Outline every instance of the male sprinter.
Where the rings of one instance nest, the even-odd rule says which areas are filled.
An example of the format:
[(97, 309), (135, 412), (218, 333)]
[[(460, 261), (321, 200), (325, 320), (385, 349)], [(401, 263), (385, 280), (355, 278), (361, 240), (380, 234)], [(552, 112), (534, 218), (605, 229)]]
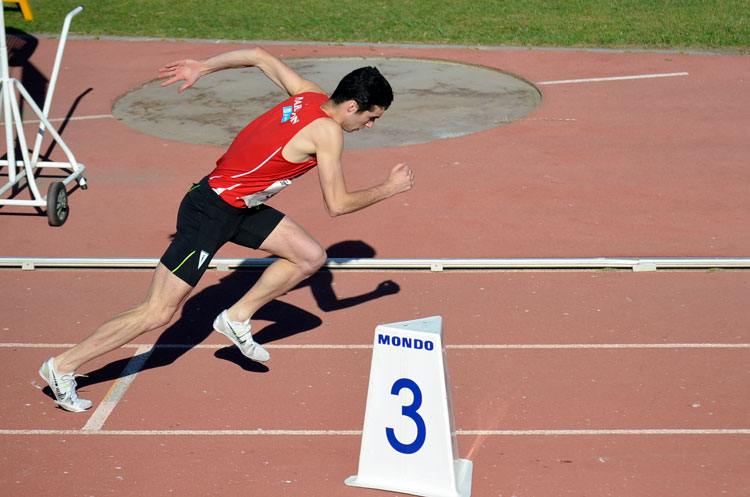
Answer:
[(94, 333), (72, 348), (46, 361), (39, 373), (50, 386), (61, 408), (80, 413), (91, 407), (92, 402), (77, 397), (74, 371), (87, 362), (127, 343), (144, 333), (167, 324), (198, 282), (216, 251), (227, 242), (265, 251), (279, 257), (263, 273), (255, 285), (238, 301), (219, 315), (213, 323), (215, 330), (225, 335), (249, 358), (259, 361), (269, 360), (269, 353), (252, 339), (250, 319), (260, 307), (289, 290), (316, 272), (325, 262), (326, 254), (322, 246), (297, 223), (277, 210), (265, 205), (265, 201), (299, 176), (317, 165), (325, 209), (333, 217), (353, 212), (412, 188), (414, 181), (410, 168), (402, 162), (394, 166), (383, 183), (364, 190), (348, 191), (342, 170), (343, 131), (351, 132), (371, 127), (390, 105), (393, 98), (391, 86), (374, 67), (362, 67), (344, 77), (330, 98), (314, 83), (303, 78), (277, 58), (260, 47), (232, 51), (201, 61), (189, 59), (169, 63), (159, 70), (163, 87), (183, 80), (179, 93), (193, 85), (201, 76), (224, 69), (256, 66), (290, 97), (252, 122), (241, 131), (212, 172), (187, 192), (178, 211), (176, 236), (157, 266), (145, 301), (102, 324)]

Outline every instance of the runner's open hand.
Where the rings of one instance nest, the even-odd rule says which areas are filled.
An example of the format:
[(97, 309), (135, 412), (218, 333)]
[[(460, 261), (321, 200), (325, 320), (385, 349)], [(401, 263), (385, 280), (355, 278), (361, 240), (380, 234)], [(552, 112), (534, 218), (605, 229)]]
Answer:
[(182, 60), (171, 62), (159, 69), (159, 78), (171, 78), (162, 82), (160, 86), (164, 87), (170, 85), (178, 81), (184, 80), (186, 82), (178, 88), (178, 92), (181, 92), (193, 85), (201, 76), (201, 62), (193, 59)]

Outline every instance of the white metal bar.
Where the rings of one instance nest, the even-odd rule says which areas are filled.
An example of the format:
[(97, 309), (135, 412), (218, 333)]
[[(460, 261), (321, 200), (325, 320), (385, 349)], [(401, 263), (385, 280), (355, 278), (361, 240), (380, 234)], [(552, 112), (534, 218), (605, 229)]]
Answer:
[[(21, 118), (17, 100), (14, 97), (11, 101), (11, 107), (16, 126), (18, 139), (23, 162), (26, 173), (27, 182), (31, 191), (33, 198), (37, 201), (45, 200), (39, 190), (34, 179), (32, 169), (33, 165), (31, 164)], [(16, 88), (25, 92), (22, 86), (14, 79), (10, 79), (9, 84), (10, 88)], [(34, 108), (36, 105), (32, 102), (27, 102)]]
[[(54, 139), (64, 152), (70, 163), (63, 167), (69, 167), (76, 171), (78, 170), (79, 166), (72, 152), (58, 133), (52, 126), (29, 94), (22, 85), (18, 84), (17, 87), (19, 92), (27, 102), (28, 104), (37, 115), (42, 123), (46, 126)], [(41, 164), (31, 163), (37, 167)], [(23, 134), (19, 131), (19, 137)], [(19, 127), (21, 122), (19, 119)]]
[[(8, 183), (0, 189), (0, 193), (4, 193), (25, 177), (34, 200), (0, 199), (0, 205), (46, 206), (46, 198), (39, 190), (32, 170), (37, 167), (54, 167), (73, 170), (62, 182), (66, 185), (78, 179), (84, 186), (84, 181), (81, 176), (86, 166), (78, 164), (72, 152), (56, 130), (52, 126), (47, 118), (57, 80), (64, 47), (72, 18), (84, 9), (80, 5), (66, 16), (43, 109), (39, 107), (20, 82), (10, 77), (5, 32), (5, 20), (3, 11), (0, 26), (0, 63), (2, 76), (3, 122), (4, 120), (7, 151), (7, 160), (0, 161), (0, 166), (8, 165)], [(30, 156), (16, 96), (17, 90), (20, 98), (24, 99), (37, 116), (40, 123), (33, 151)], [(49, 129), (50, 134), (66, 155), (69, 163), (53, 162), (38, 163), (39, 153), (45, 129)], [(14, 130), (21, 150), (21, 160), (16, 160)]]
[(47, 203), (45, 199), (38, 200), (22, 199), (3, 199), (0, 201), (0, 205), (11, 205), (29, 207), (46, 207)]
[(36, 167), (39, 168), (63, 168), (70, 167), (70, 164), (67, 162), (58, 162), (46, 161), (42, 163), (38, 163)]
[(10, 99), (12, 94), (12, 85), (10, 84), (9, 59), (7, 49), (4, 9), (0, 13), (0, 75), (2, 78), (2, 94), (3, 116), (6, 127), (5, 134), (7, 150), (8, 168), (9, 183), (13, 184), (16, 182), (15, 157), (15, 150), (13, 136), (13, 131)]
[(37, 163), (46, 125), (50, 125), (47, 120), (55, 89), (61, 63), (63, 53), (72, 19), (83, 10), (83, 6), (79, 6), (68, 13), (65, 18), (60, 39), (59, 41), (55, 59), (42, 112), (44, 119), (40, 119), (40, 124), (36, 139), (32, 157), (32, 163)]
[[(494, 259), (362, 259), (329, 258), (324, 267), (331, 269), (391, 270), (400, 269), (430, 270), (473, 269), (481, 270), (504, 269), (587, 269), (620, 268), (629, 269), (645, 264), (653, 264), (658, 268), (679, 269), (750, 268), (750, 257), (703, 258), (699, 257), (687, 258), (605, 258), (516, 258)], [(18, 267), (27, 269), (40, 268), (152, 268), (158, 264), (159, 258), (82, 258), (0, 257), (0, 267)], [(257, 259), (214, 259), (209, 264), (209, 268), (227, 270), (237, 268), (262, 268), (271, 264), (276, 258), (259, 258)]]
[(5, 125), (5, 138), (6, 144), (9, 182), (11, 185), (17, 183), (15, 149), (11, 105), (11, 93), (13, 90), (10, 80), (7, 76), (8, 69), (7, 66), (7, 57), (5, 45), (5, 35), (1, 34), (3, 42), (1, 50), (4, 56), (1, 64), (3, 68), (2, 91), (3, 118)]
[[(738, 258), (711, 258), (691, 257), (679, 258), (657, 257), (645, 257), (639, 259), (640, 264), (652, 264), (659, 268), (710, 268), (733, 267), (737, 268), (750, 267), (750, 258), (736, 257)], [(721, 265), (714, 265), (721, 262)]]

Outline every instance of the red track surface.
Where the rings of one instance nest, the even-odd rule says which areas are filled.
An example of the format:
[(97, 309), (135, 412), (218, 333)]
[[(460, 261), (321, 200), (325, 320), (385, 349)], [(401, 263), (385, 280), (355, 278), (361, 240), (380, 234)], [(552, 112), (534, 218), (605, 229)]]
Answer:
[[(87, 335), (103, 320), (143, 298), (151, 275), (146, 271), (5, 271), (0, 272), (3, 400), (0, 405), (1, 487), (7, 495), (351, 496), (389, 494), (344, 486), (343, 479), (356, 473), (360, 436), (344, 433), (362, 428), (371, 350), (367, 348), (376, 324), (443, 315), (457, 430), (460, 456), (474, 461), (473, 496), (689, 496), (750, 494), (750, 385), (747, 299), (750, 277), (746, 271), (654, 272), (325, 272), (260, 311), (255, 338), (268, 344), (273, 359), (263, 366), (250, 363), (209, 330), (212, 318), (254, 281), (255, 272), (208, 272), (175, 323), (87, 366), (78, 391), (95, 404), (85, 415), (62, 412), (43, 392), (36, 371), (43, 360)], [(416, 171), (417, 187), (411, 192), (359, 213), (332, 220), (325, 217), (314, 175), (304, 177), (273, 203), (299, 221), (326, 246), (359, 240), (379, 257), (461, 257), (748, 256), (750, 104), (747, 98), (750, 58), (741, 56), (606, 52), (279, 45), (269, 49), (281, 56), (364, 55), (440, 58), (504, 69), (534, 82), (684, 72), (689, 76), (540, 86), (544, 104), (523, 121), (478, 134), (417, 146), (346, 153), (347, 179), (354, 188), (381, 180), (390, 164), (406, 159)], [(221, 149), (171, 142), (140, 134), (109, 118), (69, 121), (62, 135), (86, 168), (90, 189), (70, 193), (71, 217), (62, 228), (48, 228), (46, 218), (26, 208), (0, 208), (0, 256), (159, 257), (173, 231), (176, 207), (186, 185), (207, 173)], [(186, 56), (204, 57), (235, 46), (191, 43), (69, 40), (50, 116), (91, 116), (108, 114), (117, 97), (153, 78), (161, 63)], [(95, 413), (141, 344), (158, 346), (107, 418)], [(44, 74), (51, 67), (57, 42), (42, 39), (30, 62)], [(228, 246), (218, 257), (263, 257)], [(376, 291), (388, 279), (393, 292)], [(252, 434), (258, 429), (283, 431), (276, 434)]]

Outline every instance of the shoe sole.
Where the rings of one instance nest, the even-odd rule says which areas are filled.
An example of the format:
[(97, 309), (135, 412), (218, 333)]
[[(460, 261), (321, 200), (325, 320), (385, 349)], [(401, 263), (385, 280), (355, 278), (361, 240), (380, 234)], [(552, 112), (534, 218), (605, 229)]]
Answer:
[(79, 408), (64, 404), (59, 401), (55, 400), (54, 402), (61, 408), (69, 412), (85, 412), (91, 407), (87, 408)]

